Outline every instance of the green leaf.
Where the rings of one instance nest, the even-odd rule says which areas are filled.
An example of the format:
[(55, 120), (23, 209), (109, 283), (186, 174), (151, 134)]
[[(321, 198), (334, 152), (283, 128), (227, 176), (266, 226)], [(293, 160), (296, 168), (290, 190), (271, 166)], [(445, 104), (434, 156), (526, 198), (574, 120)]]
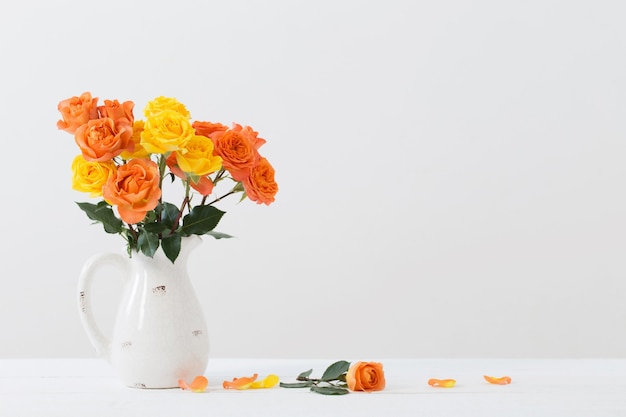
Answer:
[(144, 230), (151, 233), (159, 234), (169, 229), (164, 223), (160, 222), (155, 222), (153, 223), (148, 223), (143, 226)]
[(329, 381), (336, 380), (343, 374), (349, 370), (350, 363), (344, 360), (336, 362), (329, 366), (323, 374), (321, 378), (322, 381)]
[(311, 381), (305, 381), (307, 382), (287, 383), (280, 382), (279, 386), (285, 388), (304, 388), (311, 387), (315, 384)]
[(137, 243), (139, 248), (143, 254), (151, 258), (153, 257), (155, 253), (159, 246), (159, 238), (157, 234), (151, 233), (144, 230), (140, 230), (139, 238)]
[(98, 207), (97, 205), (91, 203), (87, 203), (83, 202), (84, 203), (77, 203), (79, 202), (75, 203), (84, 211), (91, 220), (93, 220), (97, 221), (97, 218), (95, 217), (95, 213)]
[(183, 224), (181, 228), (181, 232), (183, 236), (188, 236), (192, 234), (201, 235), (206, 234), (215, 228), (224, 214), (224, 212), (212, 206), (206, 205), (200, 205), (194, 207), (189, 214), (183, 217)]
[(192, 184), (198, 184), (198, 183), (202, 177), (198, 175), (190, 173), (187, 173), (188, 178), (194, 183)]
[(87, 215), (91, 220), (102, 223), (106, 232), (113, 234), (122, 232), (123, 228), (123, 223), (120, 219), (116, 217), (112, 209), (105, 201), (102, 201), (96, 205), (89, 203), (76, 203)]
[(212, 236), (216, 239), (227, 238), (233, 238), (233, 236), (224, 233), (212, 231), (210, 231), (205, 234)]
[(244, 192), (245, 190), (244, 186), (243, 185), (240, 181), (236, 183), (232, 190), (234, 192)]
[(123, 237), (127, 242), (127, 252), (130, 258), (131, 256), (132, 258), (132, 251), (137, 248), (136, 247), (136, 243), (135, 238), (132, 233), (129, 229), (124, 229), (121, 234)]
[(300, 381), (303, 380), (307, 380), (308, 378), (312, 373), (313, 369), (308, 369), (310, 370), (300, 373), (296, 379)]
[(349, 393), (348, 389), (339, 387), (329, 386), (312, 386), (310, 391), (316, 392), (320, 394), (327, 395), (344, 395)]
[(174, 263), (180, 252), (181, 246), (181, 236), (179, 233), (175, 233), (167, 237), (162, 238), (161, 245), (162, 249), (169, 260)]
[[(163, 204), (161, 216), (161, 221), (166, 227), (166, 228), (170, 229), (174, 228), (174, 224), (178, 216), (179, 212), (179, 208), (172, 204), (167, 202)], [(179, 228), (177, 223), (175, 229)]]
[(144, 223), (151, 223), (156, 221), (157, 217), (155, 210), (151, 210), (147, 212), (145, 217), (143, 220)]

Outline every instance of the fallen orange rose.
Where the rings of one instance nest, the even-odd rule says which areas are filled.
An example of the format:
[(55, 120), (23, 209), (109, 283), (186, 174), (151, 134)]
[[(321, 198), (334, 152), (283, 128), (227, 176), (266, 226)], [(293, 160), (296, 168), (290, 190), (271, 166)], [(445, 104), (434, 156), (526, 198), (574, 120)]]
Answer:
[(507, 376), (500, 377), (486, 376), (485, 374), (484, 379), (491, 384), (503, 385), (507, 385), (511, 383), (511, 378)]
[(249, 377), (234, 378), (233, 381), (223, 381), (223, 389), (233, 389), (242, 390), (251, 389), (270, 388), (276, 385), (279, 381), (278, 376), (273, 374), (268, 375), (267, 377), (260, 381), (257, 381), (258, 374), (255, 373), (253, 376)]
[(452, 379), (438, 379), (432, 378), (428, 380), (428, 385), (435, 387), (450, 388), (454, 387), (456, 383), (456, 380)]
[(382, 363), (374, 362), (357, 362), (351, 365), (346, 375), (346, 380), (349, 391), (363, 391), (367, 392), (384, 390), (386, 382)]
[(202, 376), (198, 376), (194, 378), (191, 384), (187, 384), (182, 378), (178, 380), (179, 387), (184, 390), (190, 390), (197, 393), (204, 392), (208, 385), (208, 381), (206, 377)]

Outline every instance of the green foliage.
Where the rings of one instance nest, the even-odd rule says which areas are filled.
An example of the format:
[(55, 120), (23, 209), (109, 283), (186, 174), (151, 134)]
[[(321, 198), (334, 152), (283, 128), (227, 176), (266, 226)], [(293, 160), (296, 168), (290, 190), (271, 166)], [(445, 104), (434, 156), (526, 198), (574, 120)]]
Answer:
[(217, 225), (225, 212), (222, 211), (212, 206), (204, 205), (202, 206), (195, 206), (188, 215), (184, 216), (183, 220), (183, 224), (181, 228), (181, 232), (183, 236), (189, 236), (193, 234), (202, 235), (212, 231)]
[(321, 378), (322, 381), (328, 381), (337, 380), (340, 376), (344, 374), (348, 371), (350, 364), (349, 362), (343, 360), (334, 363), (328, 367), (324, 373)]
[(344, 395), (349, 393), (348, 389), (346, 388), (334, 386), (319, 386), (315, 385), (311, 387), (311, 391), (326, 395)]
[(310, 375), (312, 374), (313, 370), (314, 369), (310, 369), (308, 370), (303, 372), (298, 375), (297, 380), (301, 381), (303, 380), (307, 380)]
[(152, 258), (156, 252), (159, 246), (159, 236), (155, 233), (148, 232), (149, 231), (141, 230), (140, 231), (137, 244), (142, 253), (147, 256)]
[(280, 382), (280, 387), (289, 388), (299, 388), (312, 387), (315, 383), (311, 381), (304, 381), (306, 382), (288, 383)]
[(77, 203), (80, 208), (84, 211), (91, 220), (102, 223), (106, 232), (111, 234), (123, 232), (123, 223), (120, 219), (116, 217), (110, 205), (104, 201), (102, 201), (97, 204), (85, 203)]
[(229, 238), (233, 236), (223, 233), (214, 231), (225, 212), (210, 205), (198, 205), (192, 208), (189, 213), (183, 216), (182, 210), (170, 203), (160, 203), (155, 209), (148, 212), (143, 221), (134, 225), (126, 225), (118, 218), (109, 204), (104, 200), (96, 204), (82, 202), (77, 204), (94, 223), (101, 223), (107, 233), (120, 234), (126, 240), (129, 257), (134, 252), (139, 252), (152, 258), (160, 247), (169, 260), (174, 263), (180, 253), (182, 237), (193, 235), (208, 235), (218, 239)]
[(179, 208), (173, 204), (165, 202), (160, 205), (161, 211), (161, 221), (169, 230), (176, 229), (178, 225)]
[(308, 388), (313, 392), (325, 395), (344, 395), (349, 393), (346, 382), (346, 375), (350, 366), (349, 362), (342, 360), (330, 365), (324, 372), (321, 378), (311, 378), (312, 371), (314, 370), (310, 369), (299, 374), (296, 379), (299, 382), (289, 383), (280, 382), (280, 387), (287, 388)]
[(181, 233), (175, 233), (171, 235), (162, 238), (162, 242), (161, 246), (167, 258), (173, 263), (178, 256), (180, 252), (181, 248)]
[(232, 238), (233, 236), (224, 233), (212, 231), (210, 231), (205, 234), (208, 235), (209, 235), (215, 238), (216, 239), (228, 238)]
[(134, 252), (139, 252), (152, 258), (160, 247), (168, 259), (174, 263), (180, 253), (182, 237), (194, 235), (208, 235), (218, 239), (231, 238), (232, 236), (224, 233), (213, 231), (225, 213), (209, 204), (197, 205), (190, 210), (188, 214), (183, 215), (183, 210), (170, 203), (164, 202), (159, 204), (155, 209), (148, 212), (143, 220), (135, 225), (125, 225), (116, 215), (110, 205), (103, 200), (96, 204), (82, 202), (77, 204), (92, 221), (102, 224), (107, 233), (120, 234), (126, 240), (129, 257)]

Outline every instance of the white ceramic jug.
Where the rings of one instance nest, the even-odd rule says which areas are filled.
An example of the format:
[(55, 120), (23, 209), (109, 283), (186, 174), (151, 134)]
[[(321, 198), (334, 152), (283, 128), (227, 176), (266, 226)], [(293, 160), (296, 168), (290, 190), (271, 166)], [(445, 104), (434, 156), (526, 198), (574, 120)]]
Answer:
[[(132, 258), (125, 254), (98, 254), (86, 262), (79, 278), (78, 292), (79, 312), (83, 326), (97, 353), (109, 361), (124, 384), (139, 388), (169, 388), (178, 387), (178, 379), (192, 380), (196, 376), (204, 374), (208, 363), (209, 344), (205, 318), (189, 278), (186, 267), (189, 253), (202, 241), (197, 235), (183, 239), (181, 253), (173, 265), (160, 248), (152, 259), (140, 253), (133, 253)], [(127, 278), (124, 293), (120, 303), (112, 337), (105, 336), (96, 324), (90, 303), (91, 285), (98, 269), (108, 264), (116, 266)]]

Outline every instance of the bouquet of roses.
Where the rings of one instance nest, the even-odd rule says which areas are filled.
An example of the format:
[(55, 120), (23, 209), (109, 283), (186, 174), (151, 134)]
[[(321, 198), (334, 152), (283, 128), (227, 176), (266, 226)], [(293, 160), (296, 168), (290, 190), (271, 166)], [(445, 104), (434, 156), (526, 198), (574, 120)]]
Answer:
[[(72, 165), (72, 188), (102, 200), (95, 203), (77, 203), (91, 220), (103, 224), (105, 232), (119, 234), (126, 240), (129, 256), (136, 250), (152, 258), (159, 247), (173, 263), (180, 252), (181, 237), (206, 234), (218, 238), (230, 237), (214, 230), (224, 213), (213, 205), (226, 197), (239, 193), (258, 204), (272, 204), (278, 190), (273, 167), (258, 151), (265, 142), (251, 127), (233, 123), (231, 127), (218, 123), (203, 121), (191, 121), (190, 113), (185, 106), (174, 98), (159, 97), (149, 102), (144, 109), (145, 120), (135, 119), (133, 101), (104, 100), (104, 105), (98, 105), (98, 99), (86, 92), (79, 96), (63, 100), (57, 105), (62, 117), (57, 123), (57, 127), (73, 135), (80, 152), (74, 159)], [(164, 188), (168, 179), (171, 184), (180, 183), (182, 201), (177, 205), (164, 200)], [(211, 197), (218, 183), (228, 180), (231, 184), (222, 195)]]

